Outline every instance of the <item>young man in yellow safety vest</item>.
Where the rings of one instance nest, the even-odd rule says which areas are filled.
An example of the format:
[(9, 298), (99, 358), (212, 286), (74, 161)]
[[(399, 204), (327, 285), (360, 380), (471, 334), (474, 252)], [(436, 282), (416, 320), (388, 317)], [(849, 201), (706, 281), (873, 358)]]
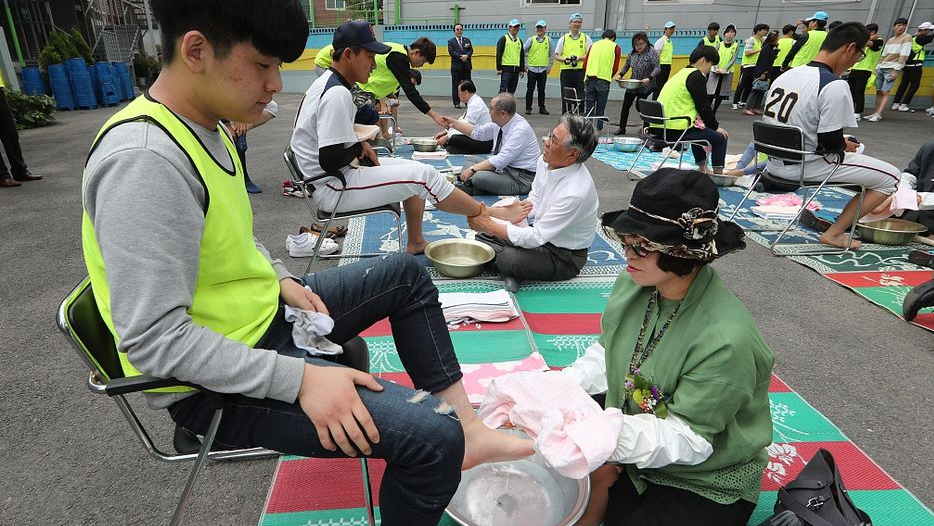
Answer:
[(742, 54), (741, 65), (741, 75), (740, 80), (735, 92), (732, 107), (733, 110), (745, 107), (747, 98), (751, 92), (752, 84), (754, 80), (753, 72), (765, 37), (768, 33), (770, 28), (767, 24), (759, 23), (754, 27), (752, 35), (745, 40)]
[(783, 72), (782, 65), (786, 57), (795, 43), (795, 34), (796, 26), (792, 24), (786, 24), (782, 29), (782, 33), (777, 42), (777, 51), (776, 56), (769, 74), (769, 81), (771, 82)]
[(665, 23), (662, 36), (655, 42), (654, 46), (659, 55), (660, 71), (656, 78), (656, 84), (653, 98), (657, 100), (664, 86), (671, 74), (671, 70), (673, 55), (673, 44), (671, 38), (676, 29), (676, 25), (672, 20)]
[[(605, 30), (601, 36), (601, 40), (593, 44), (585, 57), (583, 66), (585, 73), (585, 115), (603, 116), (609, 93), (610, 83), (621, 69), (620, 54), (620, 48), (615, 42), (617, 33), (613, 30)], [(604, 120), (596, 120), (596, 127), (598, 131), (602, 130)]]
[(569, 97), (578, 99), (582, 101), (584, 97), (584, 84), (583, 59), (593, 43), (588, 35), (581, 33), (583, 18), (580, 13), (573, 13), (569, 19), (569, 32), (559, 39), (554, 52), (555, 60), (559, 63), (562, 104), (562, 114), (573, 110), (576, 103), (568, 100)]
[[(533, 453), (530, 445), (485, 428), (468, 401), (435, 287), (415, 257), (395, 254), (296, 278), (253, 237), (253, 216), (233, 142), (219, 121), (256, 122), (273, 95), (283, 88), (279, 66), (301, 56), (309, 32), (304, 9), (298, 0), (151, 0), (152, 10), (161, 28), (165, 65), (151, 89), (111, 117), (94, 139), (82, 180), (82, 245), (97, 307), (112, 333), (126, 377), (145, 375), (195, 384), (220, 394), (224, 410), (216, 440), (231, 448), (264, 447), (291, 454), (315, 457), (369, 456), (388, 459), (379, 508), (385, 524), (436, 525), (459, 483), (461, 470), (481, 462)], [(411, 375), (420, 392), (378, 380), (369, 374), (325, 360), (317, 349), (344, 344), (375, 321), (391, 318), (396, 346)], [(346, 84), (365, 79), (374, 66), (374, 54), (388, 51), (365, 21), (344, 23), (334, 34), (334, 60), (347, 75), (331, 76), (335, 66), (319, 80), (333, 78), (345, 120), (352, 121), (354, 107)], [(177, 425), (194, 434), (205, 434), (216, 408), (202, 391), (173, 384), (145, 395), (151, 407), (166, 410)], [(295, 315), (318, 327), (325, 339), (292, 324)], [(363, 151), (350, 132), (350, 153)]]
[(718, 49), (721, 42), (721, 38), (719, 35), (720, 25), (716, 22), (711, 22), (707, 28), (707, 35), (699, 41), (698, 46), (705, 45)]
[(884, 40), (878, 36), (879, 24), (871, 23), (865, 26), (870, 32), (870, 41), (863, 50), (865, 56), (853, 65), (847, 77), (847, 81), (854, 104), (854, 118), (859, 121), (865, 108), (865, 90), (871, 79), (881, 56)]
[(798, 22), (805, 25), (805, 32), (797, 38), (793, 46), (782, 62), (783, 69), (787, 69), (810, 63), (818, 53), (827, 35), (826, 27), (829, 17), (827, 13), (823, 11), (817, 11), (812, 16)]
[(496, 54), (496, 70), (500, 77), (499, 93), (507, 92), (513, 94), (516, 90), (520, 76), (525, 73), (525, 57), (522, 40), (517, 36), (521, 23), (518, 19), (512, 19), (508, 24), (506, 34), (501, 37), (497, 43)]
[(527, 79), (526, 104), (526, 115), (530, 115), (532, 112), (533, 96), (537, 87), (539, 113), (543, 115), (550, 115), (545, 106), (545, 92), (546, 82), (554, 61), (553, 49), (550, 37), (546, 34), (547, 24), (545, 20), (541, 19), (536, 22), (535, 35), (528, 38), (523, 45), (526, 56)]

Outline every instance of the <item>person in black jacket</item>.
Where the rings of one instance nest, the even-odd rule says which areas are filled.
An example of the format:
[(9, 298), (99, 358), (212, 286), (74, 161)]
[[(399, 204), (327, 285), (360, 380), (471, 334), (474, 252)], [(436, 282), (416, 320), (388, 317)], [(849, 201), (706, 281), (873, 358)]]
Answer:
[(455, 108), (460, 109), (461, 107), (460, 99), (458, 95), (458, 86), (465, 80), (471, 80), (473, 47), (469, 38), (463, 36), (464, 30), (463, 24), (458, 23), (454, 25), (454, 37), (448, 40), (447, 44), (448, 48), (448, 53), (451, 58), (452, 101)]
[(765, 38), (752, 74), (753, 78), (750, 94), (747, 100), (747, 104), (743, 111), (744, 115), (761, 115), (760, 107), (766, 91), (768, 90), (769, 82), (768, 77), (775, 59), (777, 52), (777, 44), (779, 36), (776, 31), (771, 31)]

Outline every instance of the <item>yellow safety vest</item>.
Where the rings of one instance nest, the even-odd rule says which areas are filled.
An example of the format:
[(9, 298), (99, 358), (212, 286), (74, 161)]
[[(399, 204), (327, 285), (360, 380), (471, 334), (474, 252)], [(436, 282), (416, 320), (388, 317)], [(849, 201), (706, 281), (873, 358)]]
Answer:
[[(243, 171), (234, 145), (219, 123), (218, 128), (234, 167), (233, 174), (222, 168), (205, 149), (193, 131), (167, 108), (143, 95), (139, 97), (109, 119), (100, 130), (92, 146), (92, 152), (106, 134), (118, 126), (130, 122), (151, 122), (166, 131), (190, 159), (204, 184), (208, 204), (199, 250), (198, 274), (191, 304), (187, 310), (194, 323), (237, 341), (253, 346), (260, 340), (272, 322), (278, 310), (280, 288), (275, 269), (257, 248), (253, 235), (253, 216), (250, 201), (245, 191)], [(86, 210), (83, 214), (81, 229), (84, 257), (97, 304), (104, 321), (114, 336), (124, 374), (130, 377), (141, 373), (131, 365), (115, 331), (111, 315), (110, 295), (105, 265), (93, 224)], [(191, 388), (160, 388), (159, 392), (182, 392)], [(171, 275), (163, 279), (174, 279)]]
[(408, 50), (402, 45), (397, 43), (385, 42), (391, 49), (389, 53), (383, 54), (379, 54), (375, 55), (376, 67), (371, 73), (366, 83), (357, 83), (362, 90), (371, 93), (378, 99), (382, 98), (396, 91), (400, 86), (398, 80), (386, 64), (387, 57), (394, 52), (402, 53), (408, 61)]
[(773, 67), (780, 67), (783, 63), (785, 58), (793, 46), (794, 42), (794, 39), (787, 37), (780, 37), (777, 42), (777, 50), (776, 57), (773, 63)]
[(717, 35), (712, 43), (705, 35), (702, 40), (704, 45), (706, 46), (713, 47), (718, 49), (720, 45), (721, 41), (721, 36)]
[(875, 71), (878, 62), (881, 56), (882, 51), (882, 47), (878, 50), (871, 50), (868, 46), (862, 50), (865, 52), (865, 57), (853, 65), (852, 70), (857, 71)]
[(333, 44), (328, 44), (328, 45), (320, 49), (317, 53), (314, 60), (314, 65), (323, 69), (327, 69), (331, 66), (332, 60)]
[(539, 42), (536, 36), (533, 36), (527, 55), (527, 66), (543, 67), (548, 66), (550, 59), (550, 38), (546, 34), (544, 41)]
[(501, 60), (501, 66), (519, 66), (520, 62), (520, 58), (522, 51), (522, 41), (517, 37), (513, 38), (508, 32), (505, 36), (505, 44)]
[(585, 77), (590, 77), (594, 76), (602, 80), (611, 81), (614, 75), (614, 65), (616, 58), (616, 50), (619, 46), (613, 41), (609, 39), (602, 39), (592, 45), (587, 58), (587, 68), (585, 72)]
[(917, 42), (917, 37), (912, 38), (912, 51), (914, 55), (914, 60), (919, 62), (923, 64), (926, 57), (926, 53), (924, 47)]
[[(744, 44), (743, 54), (741, 63), (743, 67), (746, 67), (754, 65), (758, 59), (758, 54), (748, 55), (746, 54), (745, 43)], [(759, 39), (753, 38), (753, 50), (757, 52), (761, 51), (762, 43)]]
[(814, 30), (808, 32), (808, 39), (798, 51), (794, 57), (790, 66), (793, 67), (809, 63), (818, 53), (827, 35), (826, 31)]
[[(693, 99), (686, 86), (687, 77), (697, 68), (685, 67), (667, 81), (657, 99), (663, 106), (666, 117), (677, 117), (686, 116), (692, 119), (690, 123), (683, 120), (670, 121), (664, 126), (668, 129), (682, 130), (693, 125), (698, 113)], [(652, 124), (653, 127), (661, 128), (661, 125)]]
[[(583, 60), (586, 53), (586, 36), (581, 32), (576, 39), (571, 36), (571, 33), (567, 33), (564, 37), (563, 48), (561, 57), (560, 70), (577, 69), (581, 69)], [(565, 64), (562, 60), (575, 55), (579, 59), (576, 65)]]
[(661, 65), (672, 65), (673, 49), (673, 44), (670, 38), (664, 36), (665, 40), (662, 50), (659, 55), (659, 61)]
[(722, 70), (726, 68), (734, 59), (739, 47), (738, 43), (734, 41), (728, 45), (725, 41), (721, 43), (718, 49), (719, 60), (718, 64), (718, 68)]

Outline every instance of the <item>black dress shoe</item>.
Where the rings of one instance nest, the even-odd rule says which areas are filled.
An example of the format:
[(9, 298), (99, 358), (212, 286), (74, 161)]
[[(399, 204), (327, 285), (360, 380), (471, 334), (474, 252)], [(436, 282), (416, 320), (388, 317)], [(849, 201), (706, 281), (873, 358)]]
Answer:
[(525, 112), (526, 115), (530, 115), (532, 114), (532, 110), (529, 108), (527, 108)]
[(10, 177), (2, 177), (0, 180), (0, 187), (15, 187), (22, 186), (20, 182), (16, 181)]
[(457, 109), (462, 109), (462, 108), (461, 104), (457, 103), (459, 104), (454, 104), (454, 108)]
[(511, 276), (503, 276), (504, 286), (505, 290), (513, 293), (517, 292), (520, 286), (521, 282), (518, 278)]
[(544, 108), (540, 108), (539, 110), (539, 114), (544, 115), (550, 115), (550, 113)]
[(934, 256), (931, 252), (920, 250), (913, 250), (908, 256), (908, 261), (915, 264), (931, 268), (934, 268)]
[(621, 127), (614, 131), (614, 135), (618, 136), (625, 135), (626, 133), (626, 129)]
[(41, 180), (43, 177), (39, 175), (35, 175), (27, 170), (27, 171), (22, 174), (18, 175), (14, 175), (13, 178), (14, 179), (21, 182), (26, 181), (30, 181)]

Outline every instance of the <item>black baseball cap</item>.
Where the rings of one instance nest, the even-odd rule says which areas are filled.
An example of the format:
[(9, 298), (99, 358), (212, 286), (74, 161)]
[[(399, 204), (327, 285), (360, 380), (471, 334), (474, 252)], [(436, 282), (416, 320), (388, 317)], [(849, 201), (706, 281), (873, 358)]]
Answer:
[(332, 43), (335, 49), (341, 49), (351, 47), (363, 47), (377, 54), (385, 54), (390, 52), (391, 48), (387, 45), (377, 40), (372, 25), (368, 22), (364, 20), (354, 20), (340, 25), (335, 31)]

